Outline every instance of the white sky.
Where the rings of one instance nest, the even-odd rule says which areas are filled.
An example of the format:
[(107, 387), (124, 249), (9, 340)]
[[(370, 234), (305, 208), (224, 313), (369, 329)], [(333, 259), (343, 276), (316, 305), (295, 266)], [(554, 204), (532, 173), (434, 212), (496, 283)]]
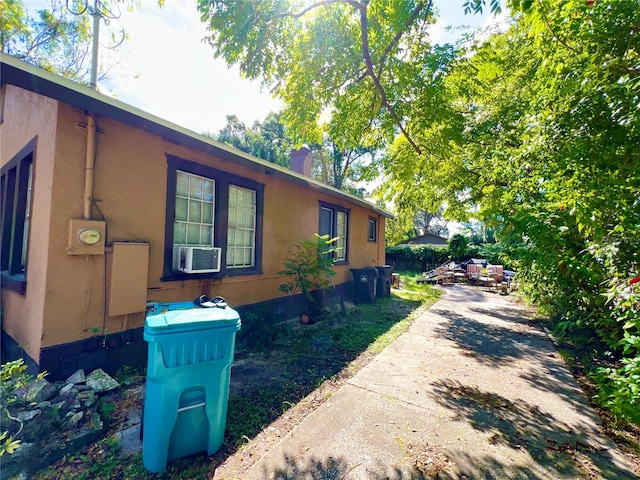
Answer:
[[(108, 70), (108, 78), (99, 82), (99, 91), (167, 120), (198, 132), (208, 131), (216, 133), (226, 124), (226, 115), (234, 114), (249, 127), (256, 120), (262, 121), (270, 111), (279, 111), (281, 103), (271, 97), (268, 91), (260, 89), (260, 83), (241, 78), (237, 67), (227, 67), (224, 62), (213, 58), (213, 49), (202, 40), (206, 35), (205, 26), (200, 22), (194, 0), (166, 0), (164, 8), (158, 8), (156, 0), (141, 0), (141, 5), (132, 12), (123, 11), (119, 20), (129, 37), (116, 53), (117, 63)], [(433, 30), (434, 42), (453, 41), (455, 35), (445, 32), (443, 26), (447, 24), (483, 24), (490, 20), (490, 16), (464, 16), (462, 0), (435, 0), (435, 4), (441, 11), (443, 19)], [(101, 42), (100, 57), (103, 62), (111, 64), (114, 54), (106, 47), (112, 44), (101, 23)], [(29, 9), (42, 8), (48, 4), (48, 0), (25, 0)], [(119, 22), (112, 20), (110, 28), (115, 29)]]
[(120, 50), (121, 60), (118, 66), (110, 70), (108, 80), (100, 84), (101, 90), (137, 107), (198, 132), (208, 131), (217, 133), (226, 123), (226, 115), (234, 114), (249, 126), (256, 120), (263, 120), (269, 112), (280, 110), (280, 103), (272, 98), (268, 91), (260, 89), (259, 82), (252, 82), (240, 77), (237, 67), (227, 67), (223, 60), (214, 58), (213, 48), (203, 42), (206, 32), (205, 26), (200, 22), (194, 1), (185, 0), (167, 0), (163, 8), (157, 7), (155, 0), (145, 0), (142, 7), (131, 13), (124, 13), (121, 22), (129, 37)]

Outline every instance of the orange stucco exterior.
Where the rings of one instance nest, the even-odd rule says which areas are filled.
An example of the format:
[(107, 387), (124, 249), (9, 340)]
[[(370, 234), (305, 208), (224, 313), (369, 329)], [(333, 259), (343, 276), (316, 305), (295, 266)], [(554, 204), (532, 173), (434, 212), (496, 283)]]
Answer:
[[(267, 169), (248, 168), (246, 161), (237, 163), (126, 124), (108, 116), (94, 115), (98, 131), (91, 219), (106, 221), (106, 253), (97, 255), (68, 255), (69, 221), (82, 217), (87, 136), (87, 111), (13, 85), (6, 85), (3, 91), (3, 109), (0, 130), (0, 151), (3, 165), (35, 137), (32, 216), (29, 232), (25, 295), (3, 288), (3, 329), (37, 362), (42, 348), (144, 326), (144, 312), (108, 317), (107, 308), (112, 243), (121, 241), (142, 242), (149, 244), (147, 302), (189, 301), (203, 293), (224, 296), (231, 306), (243, 306), (276, 299), (284, 295), (277, 288), (285, 279), (277, 273), (294, 244), (318, 231), (320, 200), (349, 209), (348, 264), (336, 266), (335, 284), (352, 282), (350, 268), (384, 264), (384, 238), (385, 218), (377, 210), (326, 189), (288, 180), (287, 174), (271, 175)], [(163, 271), (167, 194), (167, 154), (209, 166), (264, 184), (262, 273), (211, 279), (163, 280)], [(377, 242), (367, 241), (369, 218), (377, 219)]]
[(36, 156), (41, 160), (34, 164), (33, 178), (39, 187), (33, 191), (32, 199), (33, 211), (30, 233), (27, 263), (31, 271), (28, 295), (18, 295), (4, 289), (2, 294), (3, 328), (9, 335), (20, 340), (20, 345), (32, 358), (37, 359), (41, 346), (44, 324), (43, 319), (45, 310), (47, 291), (47, 271), (50, 233), (49, 228), (52, 210), (52, 192), (54, 157), (57, 129), (58, 102), (40, 96), (19, 88), (8, 85), (3, 90), (3, 121), (0, 127), (0, 153), (3, 165), (33, 139), (37, 136)]

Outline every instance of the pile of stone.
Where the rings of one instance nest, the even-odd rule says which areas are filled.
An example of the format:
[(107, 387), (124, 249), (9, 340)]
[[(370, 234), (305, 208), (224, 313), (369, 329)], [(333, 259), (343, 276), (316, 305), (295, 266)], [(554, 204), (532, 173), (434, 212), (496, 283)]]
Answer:
[(2, 410), (2, 431), (8, 430), (9, 434), (21, 442), (14, 454), (3, 454), (0, 479), (27, 479), (34, 472), (52, 463), (66, 455), (74, 453), (87, 444), (95, 441), (101, 437), (105, 429), (104, 423), (98, 408), (100, 394), (120, 388), (119, 383), (99, 368), (86, 376), (84, 370), (79, 370), (64, 381), (52, 383), (43, 378), (37, 378), (15, 391), (16, 399)]

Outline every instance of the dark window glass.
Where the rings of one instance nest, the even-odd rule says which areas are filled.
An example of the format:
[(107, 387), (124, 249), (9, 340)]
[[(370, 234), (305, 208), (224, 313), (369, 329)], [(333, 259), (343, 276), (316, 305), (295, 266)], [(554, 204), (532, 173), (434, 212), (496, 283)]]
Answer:
[(329, 235), (332, 239), (334, 233), (333, 224), (334, 210), (324, 207), (320, 207), (320, 218), (319, 235)]
[(333, 246), (335, 250), (333, 255), (337, 263), (348, 263), (348, 249), (349, 227), (349, 209), (341, 206), (320, 202), (319, 219), (319, 235), (328, 235), (330, 239), (335, 239)]
[(0, 266), (2, 273), (2, 286), (24, 293), (26, 289), (26, 276), (30, 218), (32, 208), (31, 203), (33, 179), (33, 162), (36, 139), (34, 139), (3, 167), (0, 172), (1, 203), (0, 208), (0, 222), (2, 227), (0, 241)]
[(369, 218), (368, 223), (368, 241), (374, 242), (377, 241), (377, 220), (373, 218)]

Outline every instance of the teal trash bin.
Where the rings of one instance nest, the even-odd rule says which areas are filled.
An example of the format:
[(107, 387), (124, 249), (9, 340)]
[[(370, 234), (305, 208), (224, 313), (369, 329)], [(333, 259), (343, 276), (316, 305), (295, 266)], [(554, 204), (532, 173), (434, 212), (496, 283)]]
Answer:
[(241, 328), (241, 321), (237, 312), (223, 303), (211, 308), (199, 307), (190, 302), (155, 304), (147, 313), (144, 330), (144, 338), (148, 343), (148, 363), (143, 420), (143, 464), (148, 471), (156, 474), (165, 470), (168, 462), (204, 451), (211, 455), (222, 446), (226, 422), (231, 364), (234, 354), (236, 332)]

